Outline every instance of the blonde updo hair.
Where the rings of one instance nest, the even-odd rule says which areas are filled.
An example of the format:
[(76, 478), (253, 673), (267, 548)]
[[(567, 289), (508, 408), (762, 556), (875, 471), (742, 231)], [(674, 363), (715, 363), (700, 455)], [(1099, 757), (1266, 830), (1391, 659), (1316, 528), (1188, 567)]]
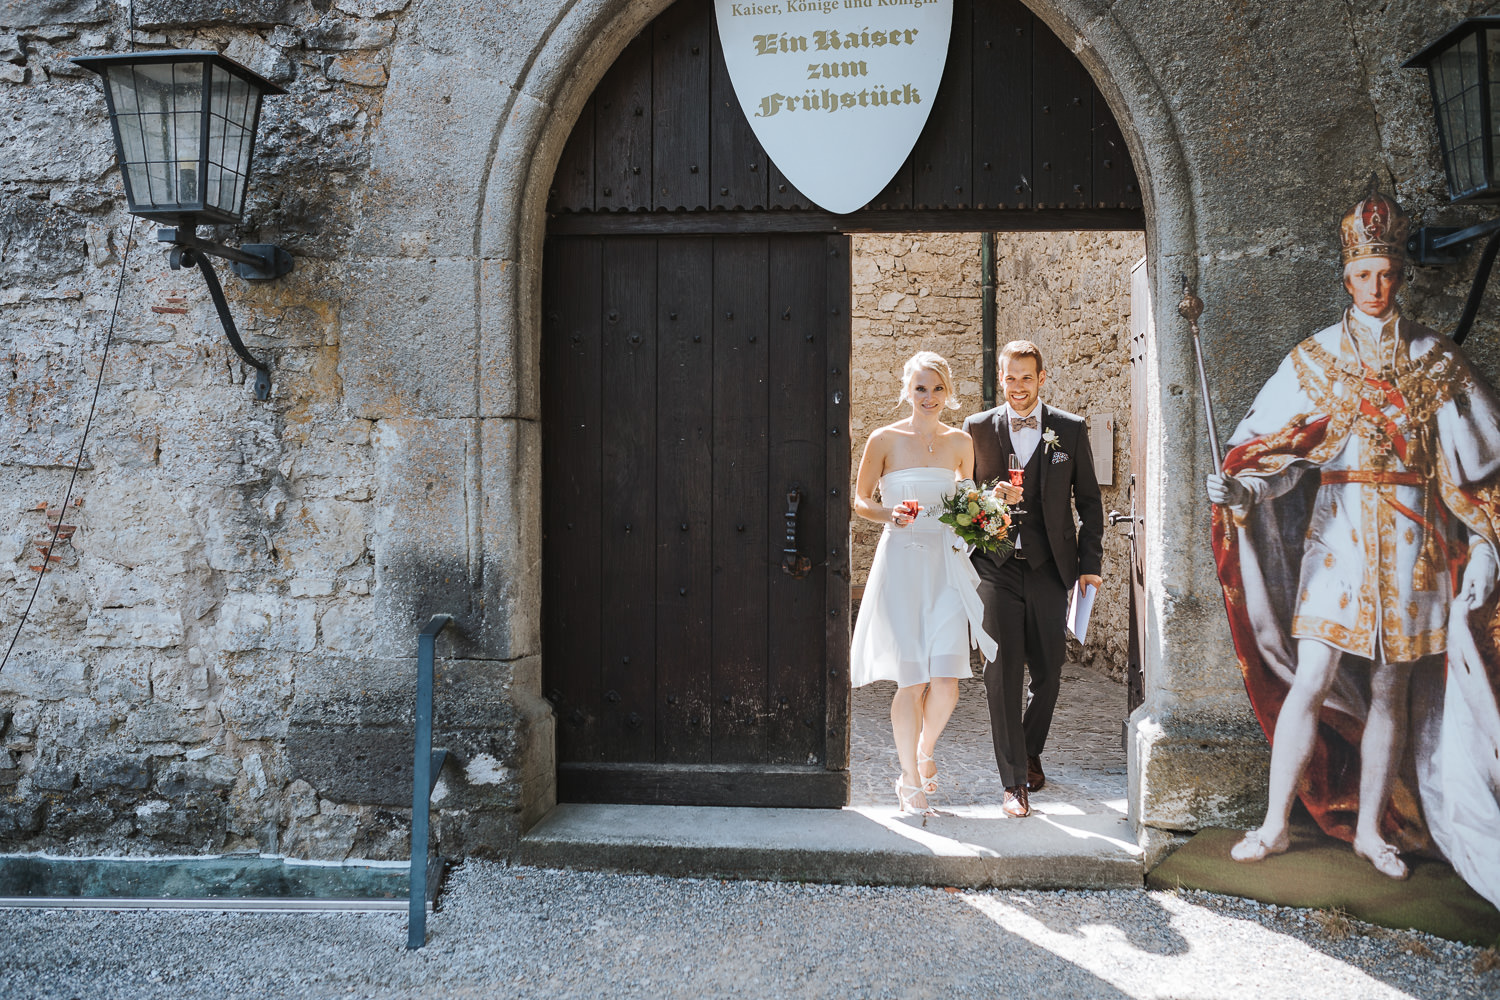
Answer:
[(924, 350), (916, 353), (905, 363), (902, 376), (902, 389), (898, 401), (898, 406), (910, 402), (912, 384), (918, 373), (924, 370), (931, 370), (937, 373), (948, 390), (948, 398), (945, 405), (950, 409), (960, 409), (960, 404), (949, 364), (942, 356), (934, 352)]

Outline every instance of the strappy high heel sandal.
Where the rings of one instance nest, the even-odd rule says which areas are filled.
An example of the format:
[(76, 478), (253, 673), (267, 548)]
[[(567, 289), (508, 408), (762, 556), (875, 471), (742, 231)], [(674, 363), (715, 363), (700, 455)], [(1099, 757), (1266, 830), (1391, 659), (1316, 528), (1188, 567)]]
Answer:
[(912, 801), (918, 794), (922, 794), (924, 789), (919, 785), (906, 785), (899, 776), (895, 782), (895, 789), (898, 796), (900, 813), (910, 813), (920, 815), (928, 815), (931, 811), (930, 805), (925, 807), (916, 807)]
[[(921, 782), (921, 786), (925, 794), (932, 795), (938, 790), (937, 773), (934, 757), (929, 754), (924, 754), (918, 747), (917, 754), (918, 775)], [(934, 763), (934, 773), (928, 777), (922, 777), (920, 771), (922, 765), (929, 762)]]

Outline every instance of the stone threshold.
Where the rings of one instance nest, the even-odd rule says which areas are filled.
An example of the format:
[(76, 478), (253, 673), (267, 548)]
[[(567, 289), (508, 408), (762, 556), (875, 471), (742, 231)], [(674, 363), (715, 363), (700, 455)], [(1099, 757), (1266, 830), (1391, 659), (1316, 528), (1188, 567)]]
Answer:
[(1034, 813), (1024, 820), (970, 812), (921, 818), (881, 808), (795, 809), (577, 804), (559, 804), (520, 839), (515, 860), (531, 866), (679, 876), (910, 886), (920, 885), (982, 888), (1079, 889), (1142, 888), (1145, 860), (1128, 821), (1119, 815), (1066, 815)]

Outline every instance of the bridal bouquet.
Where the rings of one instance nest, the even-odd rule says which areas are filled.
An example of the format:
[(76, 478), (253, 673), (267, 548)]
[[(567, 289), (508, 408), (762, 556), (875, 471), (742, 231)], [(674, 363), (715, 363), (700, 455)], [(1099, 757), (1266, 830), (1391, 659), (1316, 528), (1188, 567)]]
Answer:
[(938, 520), (950, 526), (961, 540), (982, 552), (1008, 553), (1014, 546), (1009, 536), (1011, 517), (1009, 506), (994, 492), (998, 479), (980, 486), (969, 480), (960, 480), (953, 495), (943, 495)]

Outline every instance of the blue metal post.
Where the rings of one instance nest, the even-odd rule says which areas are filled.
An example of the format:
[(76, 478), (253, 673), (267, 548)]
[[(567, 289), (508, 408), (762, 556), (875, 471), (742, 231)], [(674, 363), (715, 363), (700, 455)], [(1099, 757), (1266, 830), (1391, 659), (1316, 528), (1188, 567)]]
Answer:
[(433, 754), (432, 746), (435, 637), (453, 620), (449, 614), (433, 615), (418, 637), (417, 690), (415, 721), (413, 792), (412, 803), (409, 920), (408, 949), (421, 948), (425, 943), (425, 933), (431, 793), (445, 753)]

